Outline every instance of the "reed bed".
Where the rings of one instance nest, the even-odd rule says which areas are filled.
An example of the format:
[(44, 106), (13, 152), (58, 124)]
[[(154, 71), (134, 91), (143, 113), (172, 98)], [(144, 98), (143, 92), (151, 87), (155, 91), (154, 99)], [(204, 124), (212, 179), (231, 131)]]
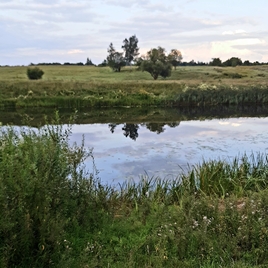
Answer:
[(126, 85), (122, 84), (118, 85), (97, 86), (92, 88), (83, 88), (79, 89), (79, 87), (67, 89), (63, 86), (56, 86), (46, 90), (40, 90), (37, 86), (24, 89), (22, 86), (19, 90), (7, 90), (9, 96), (0, 100), (0, 107), (4, 109), (10, 107), (22, 108), (31, 107), (81, 108), (100, 107), (122, 107), (126, 106), (133, 107), (169, 107), (198, 106), (207, 107), (221, 105), (267, 105), (268, 101), (268, 86), (257, 86), (239, 87), (223, 86), (213, 87), (201, 85), (194, 87), (190, 87), (178, 84), (173, 84), (165, 85), (157, 84), (157, 86), (149, 84), (141, 85), (130, 84)]
[[(266, 267), (268, 263), (268, 251), (267, 247), (268, 237), (268, 198), (267, 179), (268, 173), (267, 156), (262, 154), (238, 157), (231, 161), (223, 160), (204, 162), (194, 166), (175, 180), (169, 180), (156, 177), (149, 178), (146, 174), (137, 182), (127, 182), (117, 186), (103, 185), (98, 175), (97, 168), (94, 164), (94, 156), (91, 149), (69, 143), (73, 118), (65, 129), (61, 126), (59, 114), (56, 113), (55, 119), (44, 126), (35, 128), (17, 128), (5, 126), (0, 128), (0, 267), (7, 267), (185, 267)], [(85, 171), (83, 163), (86, 158), (92, 158), (93, 168), (91, 172)]]

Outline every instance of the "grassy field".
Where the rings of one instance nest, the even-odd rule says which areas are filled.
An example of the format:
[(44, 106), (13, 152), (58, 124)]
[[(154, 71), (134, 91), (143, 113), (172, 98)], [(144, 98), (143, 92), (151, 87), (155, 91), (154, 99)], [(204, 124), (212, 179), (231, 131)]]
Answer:
[(32, 130), (26, 129), (0, 128), (0, 267), (60, 267), (167, 267), (212, 268), (221, 267), (230, 268), (268, 267), (268, 216), (268, 190), (267, 186), (268, 166), (267, 155), (244, 156), (229, 162), (221, 161), (204, 162), (189, 169), (189, 171), (172, 181), (143, 177), (137, 183), (131, 182), (114, 187), (103, 185), (97, 175), (97, 170), (90, 174), (83, 170), (83, 162), (86, 157), (94, 158), (92, 151), (82, 146), (70, 145), (68, 139), (71, 132), (71, 125), (66, 129), (61, 128), (58, 114), (55, 119), (44, 127)]
[[(199, 66), (189, 67), (177, 67), (177, 69), (172, 71), (172, 76), (166, 79), (158, 79), (155, 83), (168, 83), (173, 82), (180, 83), (184, 83), (188, 85), (194, 84), (195, 85), (202, 83), (215, 84), (220, 83), (236, 85), (247, 85), (248, 83), (267, 84), (268, 70), (268, 65), (263, 66), (248, 66), (226, 67)], [(152, 78), (149, 73), (137, 71), (137, 67), (124, 67), (120, 73), (114, 72), (108, 67), (76, 66), (55, 66), (39, 66), (45, 73), (42, 80), (48, 82), (80, 82), (101, 83), (132, 82), (152, 82)], [(10, 81), (14, 82), (23, 81), (28, 81), (26, 73), (28, 67), (0, 67), (0, 81)]]
[(45, 73), (42, 80), (38, 81), (29, 81), (26, 74), (27, 67), (0, 67), (0, 107), (29, 107), (34, 106), (70, 108), (91, 107), (96, 106), (101, 107), (138, 106), (186, 106), (193, 105), (197, 106), (204, 105), (259, 103), (268, 103), (268, 87), (267, 82), (268, 70), (268, 66), (212, 67), (208, 66), (184, 67), (179, 67), (173, 71), (171, 77), (154, 81), (148, 73), (138, 71), (136, 67), (126, 67), (119, 73), (113, 72), (109, 67), (67, 66), (39, 66)]

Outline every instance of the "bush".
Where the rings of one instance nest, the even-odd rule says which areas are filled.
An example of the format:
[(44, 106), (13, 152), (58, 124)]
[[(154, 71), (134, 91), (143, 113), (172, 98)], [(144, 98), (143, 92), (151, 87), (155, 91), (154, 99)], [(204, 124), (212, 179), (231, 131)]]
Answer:
[(58, 114), (52, 125), (47, 125), (36, 130), (30, 129), (23, 129), (17, 132), (14, 128), (8, 127), (0, 130), (0, 209), (1, 213), (0, 226), (0, 267), (49, 267), (54, 261), (58, 261), (67, 249), (65, 245), (68, 230), (74, 230), (78, 226), (89, 232), (97, 225), (96, 221), (101, 219), (102, 208), (97, 206), (92, 192), (96, 192), (92, 175), (84, 176), (82, 164), (84, 159), (91, 156), (91, 151), (86, 149), (82, 146), (69, 146), (68, 139), (70, 128), (64, 129), (59, 124)]
[(28, 68), (27, 70), (27, 74), (28, 78), (32, 80), (36, 80), (41, 79), (44, 73), (43, 70), (39, 69), (41, 68), (36, 67), (34, 68)]

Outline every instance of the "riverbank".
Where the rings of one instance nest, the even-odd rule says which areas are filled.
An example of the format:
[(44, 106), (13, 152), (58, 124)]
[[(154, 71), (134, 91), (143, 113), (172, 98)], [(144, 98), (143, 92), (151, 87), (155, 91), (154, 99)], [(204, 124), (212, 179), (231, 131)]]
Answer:
[(139, 71), (134, 67), (124, 68), (121, 73), (116, 73), (106, 67), (70, 66), (38, 66), (46, 73), (41, 81), (28, 81), (26, 73), (27, 67), (0, 67), (0, 109), (4, 110), (9, 108), (28, 107), (86, 108), (93, 107), (165, 107), (197, 106), (235, 105), (268, 104), (268, 86), (267, 82), (268, 66), (212, 67), (208, 66), (186, 67), (179, 67), (172, 72), (172, 76), (166, 80), (162, 79), (156, 81), (152, 81), (149, 74)]
[(205, 162), (190, 168), (188, 172), (173, 180), (143, 177), (137, 182), (122, 183), (115, 188), (101, 183), (97, 169), (90, 175), (83, 170), (83, 162), (86, 157), (94, 158), (92, 151), (82, 147), (69, 145), (68, 138), (71, 132), (71, 124), (67, 130), (60, 126), (59, 116), (57, 115), (50, 124), (38, 129), (16, 131), (11, 128), (0, 128), (0, 203), (2, 215), (0, 222), (0, 267), (97, 267), (165, 267), (266, 267), (268, 263), (268, 251), (266, 246), (268, 237), (268, 219), (267, 215), (268, 193), (267, 184), (268, 164), (266, 155), (243, 156), (230, 161), (213, 161)]
[[(84, 109), (80, 109), (76, 114), (75, 124), (90, 124), (99, 123), (104, 124), (113, 122), (119, 124), (127, 123), (131, 124), (142, 123), (156, 123), (163, 124), (193, 120), (218, 119), (227, 118), (250, 117), (267, 117), (268, 113), (268, 106), (263, 105), (233, 106), (224, 106), (196, 107), (179, 107), (173, 108), (143, 107), (139, 107), (125, 108), (127, 107), (116, 108), (94, 109), (95, 108)], [(25, 120), (29, 119), (28, 125), (33, 127), (45, 125), (44, 114), (49, 118), (53, 118), (55, 113), (55, 108), (23, 108), (21, 109), (12, 109), (0, 112), (0, 124), (5, 125), (16, 125), (18, 126), (25, 125)], [(67, 124), (71, 115), (74, 113), (74, 109), (59, 109), (62, 124)]]

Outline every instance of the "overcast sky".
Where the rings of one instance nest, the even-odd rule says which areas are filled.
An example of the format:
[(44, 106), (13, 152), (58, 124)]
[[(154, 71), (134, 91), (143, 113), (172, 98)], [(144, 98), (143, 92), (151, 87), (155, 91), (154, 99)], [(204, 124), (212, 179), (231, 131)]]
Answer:
[(168, 51), (174, 48), (181, 50), (183, 56), (183, 60), (188, 61), (192, 60), (209, 62), (211, 58), (218, 57), (225, 60), (233, 56), (252, 61), (268, 62), (268, 0), (262, 0), (126, 0), (0, 0), (0, 65), (27, 65), (32, 62), (81, 62), (85, 63), (88, 56), (95, 63), (100, 63), (106, 58), (108, 45), (111, 41), (117, 50), (121, 51), (122, 41), (135, 34), (139, 40), (140, 53), (143, 54), (153, 47), (162, 46)]

